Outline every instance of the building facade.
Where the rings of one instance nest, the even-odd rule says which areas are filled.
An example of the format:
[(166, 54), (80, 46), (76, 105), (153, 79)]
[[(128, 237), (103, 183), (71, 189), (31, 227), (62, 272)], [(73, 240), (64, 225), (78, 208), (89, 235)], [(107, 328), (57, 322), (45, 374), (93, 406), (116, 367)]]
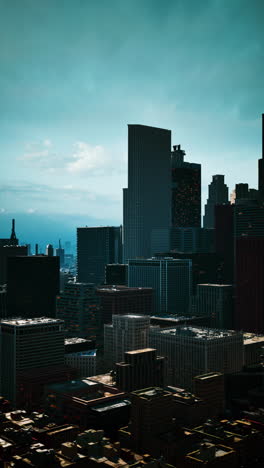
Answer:
[(116, 386), (121, 390), (129, 392), (140, 389), (158, 385), (162, 387), (165, 385), (166, 361), (165, 357), (157, 356), (156, 349), (146, 348), (141, 350), (127, 351), (124, 355), (124, 361), (122, 362), (116, 363), (115, 369), (116, 373)]
[(171, 154), (171, 178), (172, 190), (171, 194), (172, 200), (172, 227), (201, 227), (201, 164), (184, 162), (185, 151), (182, 150), (180, 145), (175, 145)]
[(224, 374), (235, 372), (241, 370), (243, 363), (243, 335), (239, 332), (198, 327), (189, 327), (184, 326), (180, 327), (163, 329), (150, 328), (150, 346), (156, 349), (159, 355), (166, 356), (168, 360), (168, 384), (181, 387), (191, 391), (193, 390), (193, 378), (198, 375), (210, 372), (220, 372)]
[(36, 256), (27, 256), (9, 257), (7, 260), (7, 311), (9, 317), (16, 317), (33, 318), (37, 316), (42, 317), (42, 316), (55, 317), (56, 311), (56, 297), (59, 293), (60, 289), (59, 258), (42, 255)]
[(142, 125), (128, 125), (128, 188), (124, 189), (123, 196), (123, 225), (124, 259), (126, 263), (128, 259), (141, 258), (146, 258), (158, 251), (169, 250), (169, 231), (171, 223), (170, 165), (171, 131)]
[(146, 259), (129, 260), (128, 267), (128, 283), (129, 287), (151, 287), (154, 291), (154, 314), (171, 313), (184, 314), (189, 312), (189, 302), (192, 290), (192, 261), (188, 259), (180, 260), (169, 257), (154, 258)]
[(64, 292), (57, 297), (57, 318), (59, 318), (65, 322), (65, 332), (68, 337), (85, 337), (94, 340), (99, 338), (101, 327), (101, 317), (100, 300), (96, 293), (96, 288), (94, 284), (69, 282), (65, 286)]
[(87, 377), (91, 376), (96, 375), (97, 371), (96, 362), (96, 349), (94, 350), (82, 351), (73, 353), (65, 354), (65, 364), (72, 368), (76, 369), (78, 371), (79, 377)]
[(39, 318), (2, 320), (1, 325), (1, 393), (15, 405), (19, 396), (20, 386), (20, 378), (24, 372), (34, 369), (35, 376), (38, 371), (37, 369), (49, 368), (51, 366), (57, 366), (64, 365), (64, 340), (63, 321), (56, 319), (41, 317)]
[(105, 266), (110, 263), (122, 263), (122, 252), (121, 227), (106, 226), (108, 227), (85, 227), (77, 228), (77, 278), (78, 282), (88, 283), (103, 284), (105, 275)]
[(197, 315), (207, 316), (210, 317), (210, 325), (212, 328), (229, 329), (233, 328), (233, 285), (219, 284), (197, 284), (196, 309)]
[(152, 315), (153, 309), (153, 289), (140, 287), (136, 288), (121, 286), (106, 286), (97, 289), (97, 294), (101, 301), (102, 319), (104, 323), (112, 323), (112, 315), (131, 315), (135, 314), (140, 315)]
[(113, 315), (112, 319), (113, 321), (112, 325), (108, 324), (104, 326), (104, 347), (105, 359), (108, 366), (112, 366), (117, 362), (123, 361), (125, 352), (146, 348), (148, 347), (149, 341), (150, 316), (130, 315)]
[(205, 206), (205, 213), (203, 219), (203, 226), (206, 228), (215, 228), (215, 206), (217, 205), (228, 204), (228, 188), (224, 181), (224, 175), (213, 175), (212, 180), (208, 188), (209, 192), (207, 202)]

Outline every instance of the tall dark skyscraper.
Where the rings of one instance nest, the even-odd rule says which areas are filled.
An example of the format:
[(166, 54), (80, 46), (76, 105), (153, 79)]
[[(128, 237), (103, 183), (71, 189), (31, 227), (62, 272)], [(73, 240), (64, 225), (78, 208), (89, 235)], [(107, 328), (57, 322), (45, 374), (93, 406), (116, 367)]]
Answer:
[(110, 263), (121, 263), (122, 259), (121, 227), (116, 227), (109, 226), (105, 227), (85, 227), (77, 228), (77, 274), (78, 282), (100, 284), (104, 283), (105, 271), (105, 266)]
[(241, 236), (236, 239), (236, 260), (235, 267), (236, 283), (234, 324), (236, 329), (263, 334), (264, 332), (264, 236), (258, 237), (253, 237)]
[(9, 257), (7, 260), (7, 307), (8, 317), (23, 317), (28, 318), (45, 316), (50, 317), (55, 317), (56, 309), (56, 297), (59, 292), (60, 283), (59, 268), (59, 257), (52, 257), (41, 255), (37, 256), (28, 256)]
[(215, 228), (215, 206), (221, 204), (228, 204), (228, 188), (224, 181), (224, 175), (213, 175), (213, 179), (209, 186), (209, 194), (205, 208), (205, 213), (203, 219), (203, 224), (205, 228)]
[(258, 162), (258, 181), (259, 197), (262, 202), (264, 202), (264, 114), (262, 114), (262, 157)]
[(147, 258), (159, 251), (165, 251), (169, 250), (169, 231), (171, 223), (170, 165), (171, 131), (142, 125), (128, 125), (128, 188), (124, 190), (123, 224), (124, 228), (124, 261), (138, 257)]
[(185, 151), (182, 150), (180, 145), (175, 145), (171, 154), (171, 161), (172, 201), (172, 227), (201, 227), (201, 165), (199, 164), (186, 162), (184, 161)]

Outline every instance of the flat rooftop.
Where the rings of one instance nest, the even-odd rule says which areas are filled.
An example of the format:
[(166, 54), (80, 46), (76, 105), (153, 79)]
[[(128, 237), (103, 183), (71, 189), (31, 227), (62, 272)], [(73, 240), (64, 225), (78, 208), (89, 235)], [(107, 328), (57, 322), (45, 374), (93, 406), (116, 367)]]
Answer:
[(86, 339), (84, 338), (75, 337), (71, 338), (65, 338), (64, 342), (66, 346), (67, 345), (76, 344), (84, 343), (88, 343), (92, 341), (93, 340)]
[(156, 351), (156, 349), (154, 348), (143, 348), (145, 349), (141, 349), (130, 351), (128, 351), (124, 354), (131, 354), (129, 355), (137, 354), (148, 353), (146, 352)]
[(158, 333), (166, 335), (172, 335), (178, 337), (186, 337), (199, 340), (212, 340), (229, 337), (234, 336), (241, 336), (242, 338), (242, 333), (232, 330), (221, 330), (203, 327), (187, 326), (178, 326), (178, 327), (158, 329)]
[(4, 319), (1, 320), (1, 324), (15, 326), (24, 326), (41, 325), (62, 324), (64, 324), (64, 320), (46, 317), (28, 318), (29, 319), (24, 318), (16, 317), (18, 318)]
[(243, 333), (244, 345), (247, 345), (255, 343), (263, 343), (264, 346), (264, 335), (256, 335), (252, 333)]
[(233, 288), (233, 285), (231, 284), (222, 284), (206, 283), (199, 283), (201, 284), (197, 284), (197, 286), (204, 286), (224, 288)]

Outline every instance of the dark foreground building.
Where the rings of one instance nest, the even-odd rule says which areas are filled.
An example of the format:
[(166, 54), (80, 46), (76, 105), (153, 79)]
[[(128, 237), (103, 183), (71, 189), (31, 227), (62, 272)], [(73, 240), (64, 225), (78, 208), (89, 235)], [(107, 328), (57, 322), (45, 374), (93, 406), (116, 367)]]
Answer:
[(9, 257), (7, 261), (7, 312), (9, 317), (22, 317), (27, 318), (47, 316), (48, 317), (55, 317), (56, 313), (56, 296), (58, 295), (60, 287), (59, 264), (59, 257), (51, 257), (42, 255), (32, 256)]

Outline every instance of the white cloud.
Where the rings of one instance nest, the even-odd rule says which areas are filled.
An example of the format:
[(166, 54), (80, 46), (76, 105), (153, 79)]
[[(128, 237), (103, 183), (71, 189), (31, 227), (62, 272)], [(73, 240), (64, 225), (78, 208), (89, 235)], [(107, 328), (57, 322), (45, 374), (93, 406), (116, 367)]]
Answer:
[(36, 212), (37, 210), (33, 208), (30, 208), (26, 210), (27, 213), (32, 214)]
[(5, 213), (6, 211), (6, 209), (4, 208), (0, 208), (0, 213)]
[(74, 144), (75, 151), (73, 155), (73, 161), (68, 163), (66, 167), (67, 171), (74, 173), (83, 172), (103, 168), (107, 163), (110, 157), (106, 153), (105, 149), (101, 146), (92, 146), (84, 142), (78, 142)]

